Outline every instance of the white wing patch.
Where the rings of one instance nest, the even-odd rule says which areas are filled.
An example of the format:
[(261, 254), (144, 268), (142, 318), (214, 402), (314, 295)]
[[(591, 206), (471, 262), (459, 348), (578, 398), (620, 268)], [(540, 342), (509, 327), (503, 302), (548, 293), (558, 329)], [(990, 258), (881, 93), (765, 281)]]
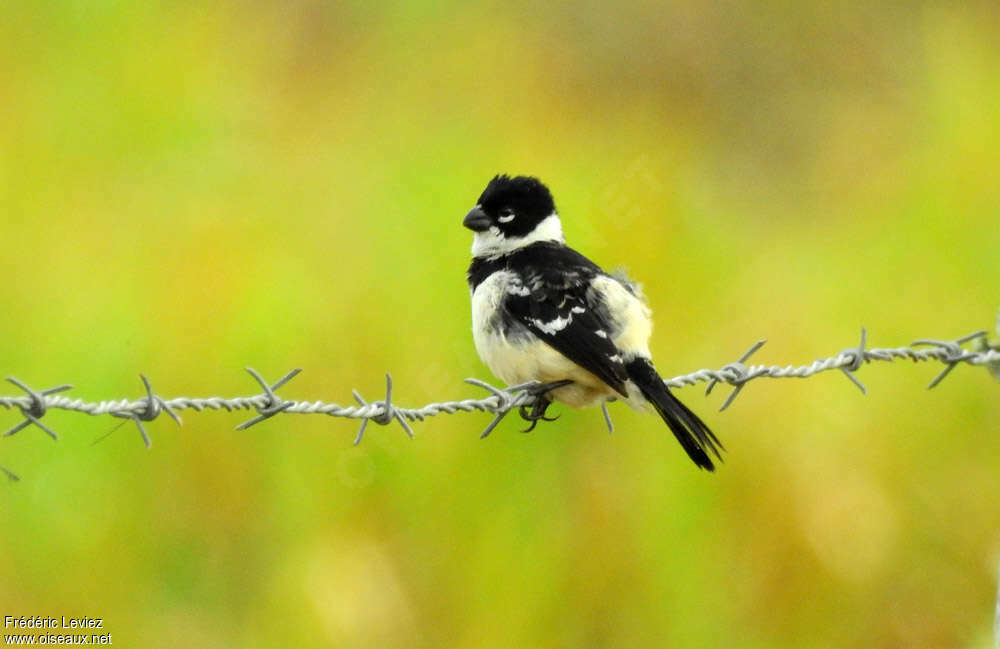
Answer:
[(572, 316), (571, 314), (564, 317), (557, 317), (549, 322), (545, 322), (539, 319), (531, 319), (532, 324), (544, 333), (548, 335), (554, 335), (558, 332), (566, 328), (572, 321)]

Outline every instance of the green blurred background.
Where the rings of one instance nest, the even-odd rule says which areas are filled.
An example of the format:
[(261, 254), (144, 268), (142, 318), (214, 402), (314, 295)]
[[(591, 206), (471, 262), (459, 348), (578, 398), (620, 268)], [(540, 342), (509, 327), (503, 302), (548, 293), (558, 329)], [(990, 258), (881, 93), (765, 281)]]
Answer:
[[(623, 264), (644, 286), (658, 320), (651, 349), (666, 376), (729, 363), (760, 337), (771, 341), (753, 360), (778, 365), (807, 363), (854, 344), (864, 324), (872, 346), (898, 346), (923, 337), (952, 338), (992, 325), (1000, 300), (1000, 15), (994, 2), (792, 3), (594, 2), (544, 7), (525, 2), (127, 2), (52, 1), (0, 3), (0, 371), (40, 388), (70, 382), (84, 399), (139, 398), (141, 371), (164, 396), (246, 395), (256, 392), (245, 365), (273, 379), (302, 366), (282, 396), (351, 404), (351, 388), (378, 399), (388, 370), (403, 406), (483, 395), (462, 378), (493, 379), (472, 350), (465, 278), (471, 236), (459, 224), (493, 173), (537, 174), (552, 187), (570, 243), (609, 268)], [(369, 426), (364, 444), (352, 448), (356, 422), (319, 417), (281, 416), (244, 432), (232, 430), (247, 414), (185, 412), (182, 429), (165, 418), (148, 425), (155, 445), (147, 452), (133, 425), (57, 411), (45, 419), (63, 437), (57, 445), (35, 428), (0, 441), (0, 463), (22, 476), (0, 488), (0, 615), (101, 616), (117, 647), (990, 647), (1000, 541), (1000, 386), (985, 370), (961, 367), (930, 393), (924, 389), (939, 367), (898, 363), (864, 367), (865, 397), (836, 371), (802, 381), (757, 380), (723, 413), (716, 412), (729, 390), (684, 389), (678, 394), (716, 430), (730, 452), (715, 476), (696, 471), (657, 418), (612, 407), (617, 433), (608, 436), (599, 410), (571, 412), (525, 436), (511, 419), (481, 442), (485, 413), (442, 416), (417, 425), (415, 442), (395, 427)], [(0, 429), (19, 422), (18, 412), (0, 411)]]

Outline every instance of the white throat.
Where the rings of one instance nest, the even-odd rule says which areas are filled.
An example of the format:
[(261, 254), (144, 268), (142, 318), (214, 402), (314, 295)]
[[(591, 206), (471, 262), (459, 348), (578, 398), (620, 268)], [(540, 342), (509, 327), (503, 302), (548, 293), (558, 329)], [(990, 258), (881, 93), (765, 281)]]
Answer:
[(505, 237), (497, 227), (493, 226), (487, 231), (475, 232), (471, 251), (474, 258), (497, 258), (538, 242), (553, 241), (564, 244), (564, 238), (558, 213), (554, 212), (542, 220), (530, 233), (522, 237)]

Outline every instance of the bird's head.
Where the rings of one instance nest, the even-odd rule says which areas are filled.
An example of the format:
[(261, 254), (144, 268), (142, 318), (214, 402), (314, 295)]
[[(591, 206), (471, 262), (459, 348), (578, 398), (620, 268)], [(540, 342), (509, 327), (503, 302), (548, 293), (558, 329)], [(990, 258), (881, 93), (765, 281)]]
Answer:
[(475, 232), (472, 250), (473, 257), (500, 257), (537, 242), (548, 241), (564, 243), (561, 225), (550, 191), (535, 177), (498, 175), (490, 181), (474, 208), (466, 215), (462, 225)]

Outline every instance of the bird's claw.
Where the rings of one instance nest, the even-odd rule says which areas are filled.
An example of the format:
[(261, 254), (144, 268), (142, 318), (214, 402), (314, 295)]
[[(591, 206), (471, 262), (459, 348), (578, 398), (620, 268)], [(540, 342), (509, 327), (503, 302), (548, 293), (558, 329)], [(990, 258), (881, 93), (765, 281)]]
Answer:
[(555, 389), (572, 383), (572, 380), (562, 380), (553, 382), (535, 385), (524, 389), (525, 392), (536, 396), (536, 398), (530, 406), (526, 404), (519, 407), (519, 415), (526, 421), (530, 422), (529, 428), (520, 431), (526, 433), (531, 432), (535, 427), (539, 421), (555, 421), (560, 416), (550, 417), (546, 416), (547, 408), (551, 405), (552, 401), (545, 396), (549, 392)]
[(523, 405), (519, 407), (519, 415), (526, 421), (530, 422), (530, 426), (520, 432), (526, 433), (531, 432), (535, 427), (539, 421), (553, 421), (557, 420), (559, 416), (549, 417), (545, 415), (547, 408), (551, 405), (551, 401), (544, 397), (539, 397), (531, 406)]

